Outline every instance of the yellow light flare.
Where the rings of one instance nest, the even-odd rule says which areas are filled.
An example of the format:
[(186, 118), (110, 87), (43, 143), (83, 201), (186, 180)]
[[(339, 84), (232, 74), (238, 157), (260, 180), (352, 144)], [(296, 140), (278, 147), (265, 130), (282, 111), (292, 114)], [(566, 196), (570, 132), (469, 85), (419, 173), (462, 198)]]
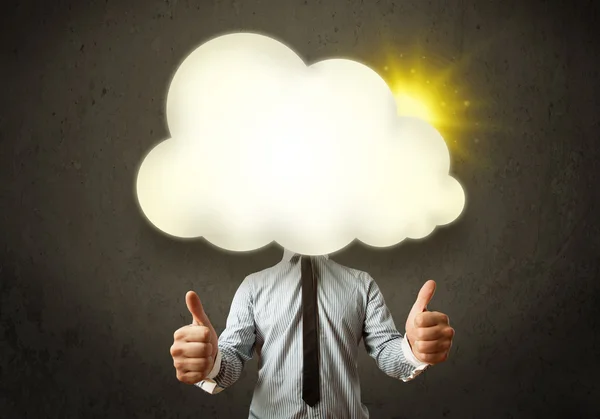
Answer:
[(459, 82), (456, 77), (461, 67), (461, 63), (444, 59), (427, 53), (419, 46), (417, 46), (410, 51), (398, 51), (388, 50), (381, 65), (385, 70), (382, 74), (394, 94), (396, 101), (399, 116), (407, 116), (420, 118), (435, 127), (442, 135), (453, 154), (464, 156), (466, 149), (462, 146), (469, 143), (470, 136), (469, 131), (475, 126), (470, 119), (474, 116), (473, 111), (480, 107), (480, 101), (475, 101), (464, 84)]
[(404, 93), (399, 94), (395, 95), (396, 101), (398, 108), (398, 115), (401, 116), (415, 117), (423, 120), (428, 122), (432, 122), (433, 117), (431, 112), (427, 105), (422, 101), (408, 94)]
[[(414, 99), (424, 102), (428, 107), (431, 118), (428, 122), (441, 133), (453, 156), (462, 160), (470, 160), (470, 164), (481, 168), (490, 167), (491, 161), (481, 155), (472, 160), (469, 152), (473, 146), (485, 142), (485, 134), (489, 132), (506, 132), (509, 127), (496, 125), (490, 115), (494, 103), (484, 96), (476, 96), (467, 81), (469, 68), (475, 59), (495, 48), (501, 48), (512, 41), (512, 32), (505, 27), (501, 29), (485, 38), (478, 39), (470, 45), (469, 49), (452, 54), (452, 50), (439, 50), (433, 45), (419, 42), (409, 45), (400, 45), (396, 39), (384, 38), (378, 67), (387, 66), (386, 71), (381, 73), (388, 84), (396, 94), (408, 93)], [(515, 22), (507, 24), (513, 29), (517, 23)]]

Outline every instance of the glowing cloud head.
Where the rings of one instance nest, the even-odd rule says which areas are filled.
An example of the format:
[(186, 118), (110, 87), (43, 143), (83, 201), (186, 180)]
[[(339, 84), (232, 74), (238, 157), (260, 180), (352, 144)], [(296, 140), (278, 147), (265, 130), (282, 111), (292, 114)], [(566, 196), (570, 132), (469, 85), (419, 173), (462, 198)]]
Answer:
[(237, 33), (214, 38), (194, 50), (178, 68), (168, 91), (166, 112), (171, 137), (155, 146), (143, 159), (137, 177), (137, 196), (142, 212), (155, 227), (170, 235), (184, 238), (203, 237), (218, 247), (234, 251), (254, 250), (275, 241), (287, 249), (311, 256), (338, 251), (355, 239), (376, 247), (392, 246), (407, 238), (424, 238), (437, 226), (450, 223), (460, 215), (465, 203), (463, 188), (449, 173), (449, 151), (440, 133), (422, 119), (398, 116), (398, 105), (389, 87), (379, 75), (365, 65), (347, 59), (329, 59), (307, 66), (297, 54), (285, 45), (266, 36), (248, 33)]

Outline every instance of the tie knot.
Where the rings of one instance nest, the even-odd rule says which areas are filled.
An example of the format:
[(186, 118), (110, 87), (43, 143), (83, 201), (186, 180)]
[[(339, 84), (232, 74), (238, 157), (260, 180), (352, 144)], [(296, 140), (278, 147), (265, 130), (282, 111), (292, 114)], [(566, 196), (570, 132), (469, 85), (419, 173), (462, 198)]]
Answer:
[(308, 269), (312, 270), (313, 264), (313, 257), (309, 256), (302, 256), (301, 259), (301, 265), (303, 270)]

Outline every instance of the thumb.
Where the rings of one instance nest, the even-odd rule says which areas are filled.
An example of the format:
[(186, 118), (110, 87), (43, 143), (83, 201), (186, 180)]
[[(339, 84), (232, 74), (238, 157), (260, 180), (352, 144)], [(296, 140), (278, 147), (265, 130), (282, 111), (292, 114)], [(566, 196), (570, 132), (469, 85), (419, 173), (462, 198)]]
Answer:
[(204, 310), (200, 299), (197, 294), (193, 291), (189, 291), (186, 295), (186, 304), (189, 311), (193, 315), (193, 320), (192, 324), (198, 326), (198, 325), (205, 326), (210, 326), (211, 324), (209, 319)]
[(411, 311), (411, 314), (417, 314), (427, 310), (427, 307), (431, 300), (435, 292), (436, 287), (436, 283), (432, 280), (428, 280), (422, 287), (419, 292), (416, 300)]

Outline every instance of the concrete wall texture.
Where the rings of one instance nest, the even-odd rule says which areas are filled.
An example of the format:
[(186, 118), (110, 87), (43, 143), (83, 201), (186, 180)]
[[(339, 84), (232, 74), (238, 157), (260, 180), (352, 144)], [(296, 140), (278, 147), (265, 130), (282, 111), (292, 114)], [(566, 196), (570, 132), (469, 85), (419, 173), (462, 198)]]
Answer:
[(359, 361), (363, 399), (374, 418), (600, 418), (600, 300), (600, 196), (598, 189), (600, 86), (595, 30), (600, 22), (597, 1), (505, 1), (211, 0), (37, 1), (3, 2), (1, 50), (0, 175), (0, 418), (244, 418), (247, 414), (256, 375), (256, 360), (249, 362), (240, 381), (215, 397), (177, 381), (169, 351), (175, 329), (191, 321), (183, 300), (186, 290), (197, 290), (219, 334), (223, 329), (233, 295), (244, 276), (278, 262), (282, 250), (275, 245), (243, 255), (222, 251), (202, 240), (178, 241), (156, 231), (139, 212), (133, 191), (136, 170), (147, 150), (169, 135), (163, 110), (169, 82), (178, 64), (194, 47), (220, 33), (247, 30), (270, 34), (291, 46), (309, 62), (339, 55), (365, 62), (380, 72), (388, 53), (417, 61), (415, 45), (467, 92), (473, 105), (459, 113), (465, 127), (452, 133), (452, 171), (467, 191), (467, 205), (461, 218), (422, 241), (408, 241), (390, 249), (373, 249), (356, 242), (332, 257), (343, 264), (370, 272), (379, 285), (400, 328), (420, 287), (428, 278), (437, 280), (438, 288), (430, 309), (447, 312), (457, 333), (450, 358), (409, 384), (386, 377), (361, 348)]

